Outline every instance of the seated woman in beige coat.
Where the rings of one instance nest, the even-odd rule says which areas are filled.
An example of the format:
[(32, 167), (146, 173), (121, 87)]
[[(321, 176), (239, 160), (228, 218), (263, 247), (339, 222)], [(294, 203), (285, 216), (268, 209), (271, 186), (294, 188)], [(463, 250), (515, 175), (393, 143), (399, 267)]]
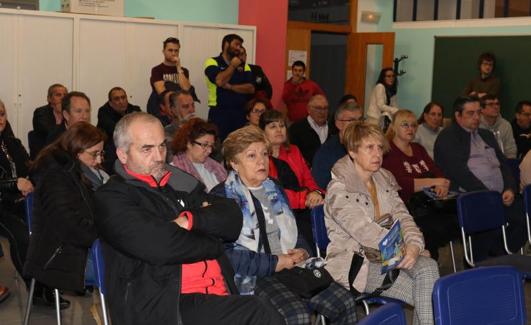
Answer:
[[(434, 283), (439, 276), (437, 264), (424, 250), (424, 238), (397, 192), (399, 187), (392, 174), (381, 167), (384, 152), (388, 145), (380, 129), (376, 126), (363, 123), (349, 125), (345, 131), (344, 140), (348, 154), (337, 162), (332, 169), (332, 180), (328, 186), (325, 202), (325, 218), (327, 230), (331, 241), (327, 249), (327, 269), (337, 282), (348, 288), (352, 285), (352, 290), (370, 293), (382, 285), (385, 275), (381, 273), (381, 263), (369, 261), (369, 252), (377, 253), (379, 243), (389, 230), (382, 225), (387, 218), (390, 224), (396, 219), (400, 220), (404, 241), (403, 249), (405, 256), (397, 267), (400, 271), (398, 276), (390, 288), (382, 292), (382, 296), (400, 299), (415, 307), (414, 324), (426, 325), (434, 323), (431, 296)], [(357, 271), (353, 261), (356, 252), (364, 259)]]

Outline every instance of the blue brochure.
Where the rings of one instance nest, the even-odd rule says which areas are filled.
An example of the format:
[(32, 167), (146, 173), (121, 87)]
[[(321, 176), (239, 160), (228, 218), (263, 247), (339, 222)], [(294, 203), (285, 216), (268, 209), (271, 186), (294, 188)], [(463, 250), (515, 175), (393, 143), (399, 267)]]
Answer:
[(379, 246), (382, 262), (382, 266), (381, 273), (383, 274), (393, 269), (400, 263), (404, 256), (403, 247), (404, 246), (403, 235), (401, 228), (400, 221), (396, 220), (393, 225), (383, 239), (380, 241)]

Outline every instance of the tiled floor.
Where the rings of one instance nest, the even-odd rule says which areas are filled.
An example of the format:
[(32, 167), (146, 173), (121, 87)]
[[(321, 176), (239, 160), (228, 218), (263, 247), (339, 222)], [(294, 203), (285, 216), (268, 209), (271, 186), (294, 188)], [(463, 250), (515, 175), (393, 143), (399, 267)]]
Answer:
[[(0, 240), (6, 256), (0, 258), (0, 283), (9, 287), (11, 291), (11, 296), (4, 302), (0, 304), (0, 325), (20, 325), (22, 322), (27, 296), (24, 284), (17, 275), (8, 257), (9, 252), (5, 249), (9, 247), (5, 240)], [(95, 319), (91, 310), (99, 310), (99, 302), (96, 296), (94, 298), (89, 295), (85, 297), (81, 297), (65, 294), (64, 297), (71, 301), (71, 307), (62, 311), (62, 320), (64, 325), (93, 325), (98, 324)], [(32, 311), (31, 324), (46, 325), (51, 325), (56, 324), (54, 309), (40, 306), (35, 306)], [(448, 274), (452, 272), (451, 260), (448, 248), (443, 248), (440, 253), (441, 257), (441, 265), (440, 269), (442, 275)], [(526, 303), (528, 315), (531, 313), (531, 282), (527, 282), (525, 286)], [(462, 270), (462, 248), (459, 244), (455, 246), (457, 266), (458, 270)], [(411, 319), (411, 309), (406, 309), (406, 315)], [(528, 316), (528, 325), (531, 325), (531, 323)]]

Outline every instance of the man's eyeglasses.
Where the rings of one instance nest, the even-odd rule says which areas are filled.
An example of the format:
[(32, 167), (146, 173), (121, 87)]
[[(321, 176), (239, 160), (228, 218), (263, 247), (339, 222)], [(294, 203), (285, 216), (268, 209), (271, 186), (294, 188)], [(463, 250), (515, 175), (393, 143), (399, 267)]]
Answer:
[(192, 143), (197, 145), (201, 147), (202, 149), (206, 150), (210, 148), (211, 149), (215, 148), (214, 147), (214, 144), (207, 143), (203, 143), (196, 141), (192, 141)]
[(99, 151), (85, 151), (85, 153), (86, 153), (92, 157), (94, 159), (96, 159), (98, 156), (103, 159), (104, 157), (105, 151), (103, 150)]

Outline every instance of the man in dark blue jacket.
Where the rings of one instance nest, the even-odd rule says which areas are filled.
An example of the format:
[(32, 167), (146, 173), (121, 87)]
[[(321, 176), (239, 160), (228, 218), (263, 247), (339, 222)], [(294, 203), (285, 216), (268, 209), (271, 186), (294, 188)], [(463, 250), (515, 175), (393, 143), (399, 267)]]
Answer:
[[(436, 163), (451, 182), (451, 189), (463, 192), (486, 190), (493, 190), (501, 193), (505, 210), (509, 223), (507, 230), (508, 241), (510, 250), (516, 252), (522, 247), (526, 239), (522, 200), (515, 195), (517, 185), (496, 140), (490, 131), (479, 128), (480, 118), (480, 104), (478, 98), (466, 97), (458, 97), (454, 103), (454, 123), (440, 133), (435, 143), (434, 156)], [(474, 237), (474, 260), (479, 261), (486, 258), (490, 255), (498, 255), (503, 254), (503, 247), (499, 231), (479, 234)]]
[(190, 175), (165, 164), (166, 146), (163, 127), (157, 118), (145, 113), (132, 113), (122, 118), (115, 128), (114, 136), (118, 159), (115, 165), (116, 174), (96, 192), (97, 211), (96, 224), (103, 243), (103, 251), (106, 263), (105, 278), (112, 321), (116, 324), (144, 325), (151, 324), (283, 324), (283, 319), (267, 302), (257, 297), (230, 295), (236, 293), (231, 266), (224, 254), (224, 241), (234, 241), (239, 235), (242, 224), (241, 212), (234, 201), (210, 196), (204, 192), (204, 187)]

